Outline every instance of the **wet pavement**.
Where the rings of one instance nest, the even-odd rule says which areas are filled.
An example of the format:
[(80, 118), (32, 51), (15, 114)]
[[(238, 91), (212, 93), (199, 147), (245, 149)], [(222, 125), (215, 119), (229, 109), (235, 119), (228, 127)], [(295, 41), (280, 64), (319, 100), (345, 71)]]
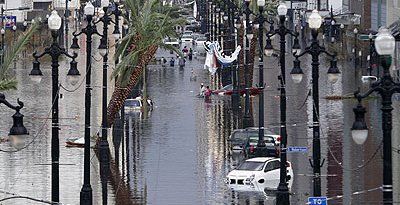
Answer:
[[(149, 65), (147, 71), (147, 91), (155, 103), (153, 110), (147, 114), (137, 112), (125, 113), (123, 117), (124, 121), (117, 121), (113, 129), (108, 130), (111, 153), (110, 174), (108, 185), (108, 204), (161, 204), (166, 205), (189, 204), (275, 204), (274, 194), (266, 194), (262, 192), (238, 192), (229, 188), (224, 181), (226, 175), (238, 162), (228, 155), (227, 138), (235, 125), (232, 116), (230, 97), (213, 96), (211, 102), (206, 102), (201, 98), (197, 98), (200, 83), (210, 84), (211, 79), (207, 71), (203, 69), (204, 57), (195, 57), (192, 61), (188, 61), (184, 69), (157, 64)], [(369, 86), (360, 84), (359, 76), (355, 77), (352, 61), (339, 61), (339, 68), (342, 73), (337, 83), (332, 85), (327, 80), (328, 63), (321, 56), (320, 77), (319, 81), (320, 89), (321, 155), (325, 162), (322, 168), (322, 196), (332, 197), (328, 204), (377, 204), (381, 199), (381, 190), (375, 190), (359, 194), (351, 193), (378, 188), (382, 182), (382, 165), (380, 100), (371, 99), (364, 103), (368, 111), (367, 115), (371, 133), (366, 143), (361, 146), (353, 142), (350, 131), (354, 118), (352, 109), (355, 105), (355, 101), (350, 99), (340, 100), (326, 100), (326, 96), (341, 96), (353, 93), (359, 85), (364, 91)], [(4, 152), (12, 149), (7, 142), (0, 144), (1, 153), (0, 158), (0, 199), (12, 196), (10, 193), (49, 201), (51, 197), (51, 121), (49, 113), (51, 106), (51, 73), (49, 59), (40, 62), (44, 77), (40, 84), (33, 84), (28, 75), (31, 69), (31, 59), (27, 57), (26, 61), (18, 61), (15, 73), (19, 84), (17, 90), (4, 92), (8, 100), (14, 105), (18, 97), (26, 104), (21, 113), (25, 115), (24, 122), (30, 133), (30, 139), (34, 140), (28, 148), (14, 153)], [(311, 61), (309, 57), (302, 57), (302, 66), (305, 76), (299, 85), (293, 83), (289, 75), (293, 60), (287, 54), (286, 75), (288, 102), (287, 107), (288, 147), (308, 147), (309, 153), (288, 153), (288, 160), (292, 162), (294, 173), (294, 180), (291, 197), (291, 204), (305, 204), (308, 197), (312, 195), (312, 169), (309, 163), (312, 155), (312, 99), (308, 94), (311, 87)], [(83, 180), (83, 148), (65, 148), (65, 141), (69, 138), (82, 137), (84, 133), (84, 83), (73, 86), (67, 84), (65, 74), (69, 68), (69, 60), (62, 60), (60, 68), (60, 81), (62, 85), (60, 105), (60, 201), (64, 204), (78, 204)], [(277, 77), (279, 73), (277, 59), (266, 57), (264, 69), (266, 88), (264, 92), (265, 127), (273, 129), (279, 134), (279, 83)], [(95, 52), (92, 76), (93, 87), (92, 98), (92, 136), (100, 130), (101, 114), (101, 93), (102, 65), (100, 55)], [(102, 190), (99, 172), (99, 162), (96, 153), (91, 150), (91, 183), (93, 190), (93, 204), (101, 204)], [(11, 126), (12, 111), (0, 104), (0, 115), (3, 119), (0, 125), (0, 136), (5, 139)], [(254, 125), (258, 125), (258, 97), (251, 97)], [(84, 38), (80, 39), (81, 50), (78, 69), (84, 74)], [(23, 199), (4, 200), (4, 204), (43, 204)], [(398, 133), (399, 127), (398, 115), (393, 114), (394, 133)], [(163, 56), (168, 60), (171, 55), (166, 51), (158, 51), (156, 58)], [(395, 99), (393, 113), (398, 113), (399, 103)], [(393, 141), (393, 150), (398, 150), (399, 141)], [(398, 154), (394, 151), (393, 163), (399, 160)], [(253, 86), (258, 82), (256, 66)], [(196, 76), (196, 80), (190, 79), (192, 69)], [(393, 175), (398, 178), (396, 164)], [(111, 96), (111, 85), (107, 96)]]

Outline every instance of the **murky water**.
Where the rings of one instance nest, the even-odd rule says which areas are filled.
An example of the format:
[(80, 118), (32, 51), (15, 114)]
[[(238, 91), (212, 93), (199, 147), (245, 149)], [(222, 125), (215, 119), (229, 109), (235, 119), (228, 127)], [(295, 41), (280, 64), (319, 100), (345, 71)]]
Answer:
[[(200, 57), (187, 62), (184, 70), (169, 66), (163, 67), (158, 64), (150, 65), (147, 70), (147, 91), (155, 103), (155, 107), (147, 116), (143, 113), (125, 113), (122, 121), (116, 121), (114, 128), (109, 130), (109, 139), (111, 152), (110, 175), (108, 182), (108, 204), (239, 204), (275, 204), (274, 195), (266, 195), (261, 192), (237, 192), (229, 188), (224, 182), (225, 176), (237, 162), (228, 155), (227, 138), (234, 126), (231, 110), (230, 97), (213, 97), (210, 103), (196, 97), (200, 83), (210, 84), (210, 76), (202, 66), (204, 59)], [(378, 188), (382, 182), (382, 153), (380, 145), (382, 140), (380, 106), (380, 100), (372, 99), (364, 103), (368, 111), (367, 115), (371, 133), (366, 143), (361, 146), (353, 142), (350, 131), (354, 118), (352, 109), (355, 105), (354, 100), (326, 100), (325, 96), (350, 94), (360, 85), (364, 91), (369, 86), (360, 84), (359, 77), (355, 78), (352, 61), (340, 64), (341, 76), (337, 83), (332, 85), (328, 83), (326, 74), (328, 62), (321, 60), (319, 85), (320, 89), (321, 154), (325, 162), (322, 167), (322, 195), (332, 198), (328, 204), (377, 204), (382, 198), (380, 189), (358, 194), (351, 193)], [(1, 153), (0, 158), (0, 199), (4, 200), (13, 194), (51, 201), (51, 122), (50, 116), (51, 100), (51, 73), (49, 59), (40, 60), (44, 78), (40, 84), (33, 84), (28, 75), (31, 69), (31, 58), (18, 63), (15, 72), (19, 83), (18, 90), (5, 92), (6, 97), (12, 104), (16, 104), (16, 98), (20, 98), (26, 106), (20, 111), (25, 115), (24, 122), (30, 133), (30, 139), (35, 141), (27, 148), (14, 153), (4, 152), (12, 149), (7, 142), (0, 144)], [(311, 88), (311, 78), (310, 59), (306, 57), (301, 59), (305, 77), (299, 85), (293, 83), (288, 73), (292, 66), (291, 59), (287, 57), (287, 87), (288, 103), (287, 107), (288, 147), (308, 147), (309, 153), (288, 153), (288, 160), (292, 162), (295, 175), (291, 197), (292, 204), (305, 204), (308, 197), (312, 195), (312, 169), (308, 160), (312, 158), (312, 110), (313, 102), (308, 93)], [(84, 133), (84, 83), (73, 86), (67, 84), (65, 74), (69, 67), (69, 61), (61, 59), (60, 74), (61, 89), (60, 112), (60, 201), (65, 204), (78, 204), (83, 180), (83, 148), (65, 148), (65, 141), (69, 138), (82, 137)], [(264, 92), (265, 102), (265, 126), (279, 132), (279, 83), (277, 77), (279, 73), (276, 59), (266, 59), (264, 68), (266, 87)], [(101, 57), (95, 52), (92, 80), (93, 85), (92, 98), (92, 135), (100, 130), (101, 114)], [(102, 204), (102, 188), (99, 173), (99, 163), (97, 155), (91, 151), (91, 181), (94, 204)], [(5, 139), (12, 124), (11, 116), (13, 111), (0, 104), (0, 114), (3, 120), (0, 126), (0, 136)], [(394, 139), (393, 144), (394, 179), (397, 183), (399, 179), (397, 168), (399, 141)], [(394, 122), (394, 137), (399, 132), (398, 101), (394, 100), (393, 118)], [(10, 199), (0, 203), (7, 204), (43, 204), (25, 199)], [(258, 98), (252, 98), (254, 125), (258, 125)], [(81, 48), (79, 67), (82, 74), (84, 69), (84, 38), (80, 38)], [(170, 52), (160, 51), (156, 57), (165, 56), (169, 60)], [(192, 68), (196, 76), (195, 82), (190, 79)], [(254, 85), (258, 80), (256, 75)]]

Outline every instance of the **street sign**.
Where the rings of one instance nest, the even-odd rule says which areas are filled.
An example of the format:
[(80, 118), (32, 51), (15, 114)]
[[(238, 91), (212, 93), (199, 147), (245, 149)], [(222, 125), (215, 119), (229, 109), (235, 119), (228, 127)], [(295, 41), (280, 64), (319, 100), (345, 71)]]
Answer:
[(288, 147), (287, 150), (287, 152), (307, 152), (307, 150), (308, 152), (307, 147)]
[(309, 197), (308, 200), (308, 204), (311, 205), (328, 205), (327, 198), (325, 197)]
[[(359, 40), (365, 40), (363, 41), (369, 40), (369, 34), (359, 34), (358, 37)], [(372, 35), (372, 39), (375, 39), (376, 37), (376, 35)]]
[(5, 25), (5, 27), (14, 27), (12, 26), (16, 25), (16, 16), (3, 16), (2, 19), (3, 17), (3, 21)]

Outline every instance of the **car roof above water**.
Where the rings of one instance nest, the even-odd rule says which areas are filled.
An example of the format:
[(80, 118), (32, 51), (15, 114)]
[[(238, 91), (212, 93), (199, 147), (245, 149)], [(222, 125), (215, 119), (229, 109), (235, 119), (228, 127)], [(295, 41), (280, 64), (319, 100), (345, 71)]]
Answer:
[(244, 161), (253, 162), (264, 162), (269, 161), (274, 159), (278, 159), (274, 157), (254, 157), (256, 158), (251, 158)]

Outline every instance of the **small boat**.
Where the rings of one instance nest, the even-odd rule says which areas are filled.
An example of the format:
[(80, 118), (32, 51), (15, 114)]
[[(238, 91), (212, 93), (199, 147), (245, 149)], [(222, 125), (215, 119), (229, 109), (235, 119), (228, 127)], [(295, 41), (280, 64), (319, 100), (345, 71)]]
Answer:
[(67, 139), (66, 143), (66, 147), (84, 147), (85, 141), (84, 137), (80, 137), (82, 138), (77, 138)]

